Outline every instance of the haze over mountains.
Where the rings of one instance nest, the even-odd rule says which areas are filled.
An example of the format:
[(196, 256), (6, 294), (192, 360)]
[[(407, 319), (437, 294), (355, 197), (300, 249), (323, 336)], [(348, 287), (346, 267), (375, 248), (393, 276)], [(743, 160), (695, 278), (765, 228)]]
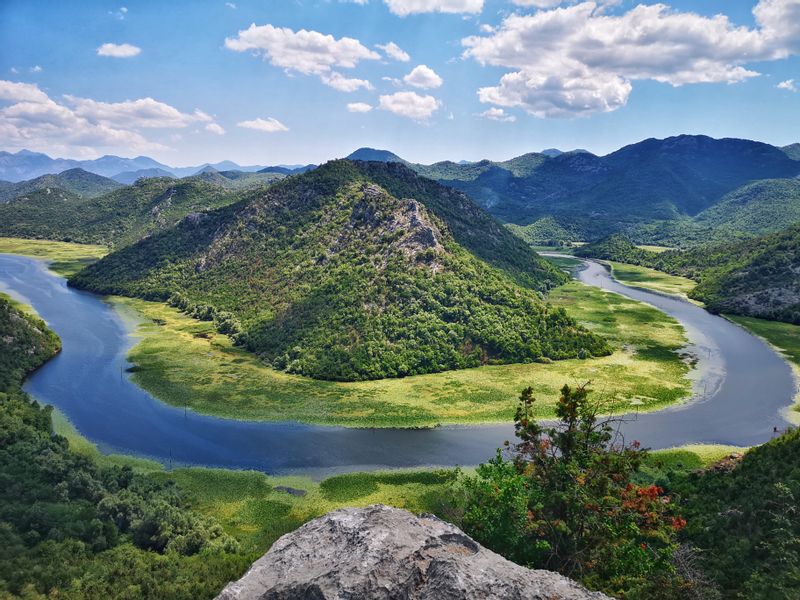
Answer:
[(250, 165), (242, 166), (228, 160), (212, 164), (208, 163), (196, 166), (180, 167), (172, 167), (145, 156), (130, 158), (107, 155), (91, 160), (81, 160), (54, 158), (42, 153), (21, 150), (15, 153), (0, 151), (0, 180), (12, 182), (27, 180), (47, 174), (57, 174), (69, 169), (80, 168), (86, 171), (114, 179), (122, 183), (133, 183), (136, 178), (168, 175), (176, 177), (184, 177), (193, 175), (209, 166), (220, 171), (237, 171), (252, 172), (276, 169), (276, 172), (284, 171), (293, 172), (298, 169), (302, 169), (304, 165), (278, 165), (274, 167), (262, 165)]

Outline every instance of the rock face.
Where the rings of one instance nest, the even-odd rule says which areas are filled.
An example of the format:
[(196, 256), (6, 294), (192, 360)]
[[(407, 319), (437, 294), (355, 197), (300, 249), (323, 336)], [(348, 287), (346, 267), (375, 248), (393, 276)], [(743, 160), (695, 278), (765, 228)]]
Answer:
[(217, 600), (367, 600), (371, 599), (436, 600), (603, 600), (609, 597), (596, 592), (589, 592), (574, 582), (556, 573), (521, 567), (482, 547), (457, 528), (431, 515), (416, 516), (406, 511), (381, 505), (358, 509), (341, 509), (314, 520), (295, 531), (282, 537), (239, 581), (229, 584), (219, 596)]

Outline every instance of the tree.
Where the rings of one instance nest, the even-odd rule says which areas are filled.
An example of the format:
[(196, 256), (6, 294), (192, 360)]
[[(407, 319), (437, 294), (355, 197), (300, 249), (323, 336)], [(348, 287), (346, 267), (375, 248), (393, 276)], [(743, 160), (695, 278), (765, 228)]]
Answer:
[(602, 404), (589, 401), (589, 389), (587, 384), (574, 388), (564, 385), (556, 410), (558, 422), (544, 427), (531, 417), (535, 400), (532, 388), (523, 390), (515, 417), (516, 444), (506, 443), (505, 453), (499, 450), (494, 459), (478, 468), (475, 476), (462, 476), (459, 481), (463, 506), (462, 527), (483, 544), (515, 561), (531, 567), (556, 570), (591, 587), (626, 597), (688, 597), (688, 584), (677, 573), (671, 560), (677, 546), (675, 533), (686, 525), (669, 497), (657, 485), (639, 486), (631, 482), (647, 452), (636, 442), (625, 444), (615, 427), (614, 419), (600, 419)]

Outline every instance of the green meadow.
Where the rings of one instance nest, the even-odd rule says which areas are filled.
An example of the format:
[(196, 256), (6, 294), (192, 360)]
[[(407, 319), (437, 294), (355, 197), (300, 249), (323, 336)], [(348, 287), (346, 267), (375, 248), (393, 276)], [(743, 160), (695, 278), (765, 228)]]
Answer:
[(607, 261), (611, 266), (614, 277), (622, 283), (673, 295), (677, 295), (686, 298), (688, 293), (696, 286), (696, 282), (684, 277), (672, 275), (650, 268), (612, 261)]
[(63, 277), (68, 277), (107, 254), (109, 250), (103, 246), (78, 244), (45, 240), (38, 240), (0, 237), (0, 253), (30, 256), (47, 260), (49, 269)]
[(519, 391), (530, 384), (538, 394), (538, 416), (551, 418), (561, 385), (593, 381), (593, 387), (612, 411), (651, 410), (679, 401), (690, 394), (689, 369), (678, 353), (686, 341), (682, 327), (674, 320), (651, 307), (574, 281), (551, 292), (550, 302), (566, 308), (580, 322), (610, 340), (616, 349), (611, 356), (592, 359), (491, 366), (395, 379), (346, 383), (315, 380), (278, 371), (265, 365), (253, 355), (233, 346), (227, 337), (216, 333), (211, 323), (194, 320), (163, 304), (117, 297), (112, 300), (124, 314), (143, 319), (136, 332), (140, 339), (129, 354), (135, 382), (163, 401), (202, 413), (248, 420), (290, 420), (331, 425), (383, 427), (427, 427), (443, 424), (501, 422), (512, 419)]

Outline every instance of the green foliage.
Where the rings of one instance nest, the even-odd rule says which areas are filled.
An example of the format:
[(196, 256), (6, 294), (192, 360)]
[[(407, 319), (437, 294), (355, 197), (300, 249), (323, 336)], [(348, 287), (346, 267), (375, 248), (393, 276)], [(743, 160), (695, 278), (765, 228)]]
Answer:
[(48, 329), (45, 323), (39, 319), (15, 309), (8, 298), (0, 293), (0, 393), (14, 390), (26, 374), (34, 370), (59, 351), (61, 347), (60, 339)]
[(574, 228), (573, 224), (568, 223), (562, 224), (555, 218), (551, 216), (545, 216), (529, 224), (524, 226), (513, 224), (506, 225), (510, 231), (531, 245), (560, 246), (567, 244), (571, 242), (580, 240), (580, 232)]
[(577, 325), (563, 310), (545, 305), (537, 293), (518, 284), (543, 291), (567, 278), (461, 194), (419, 177), (401, 164), (334, 162), (274, 185), (267, 193), (181, 222), (177, 227), (114, 253), (70, 279), (71, 284), (102, 293), (166, 300), (199, 319), (214, 321), (237, 341), (279, 369), (323, 379), (344, 381), (398, 377), (497, 363), (598, 356), (611, 352), (606, 342)]
[(120, 247), (134, 242), (143, 237), (168, 228), (190, 213), (207, 210), (232, 203), (239, 197), (236, 193), (195, 178), (180, 180), (165, 177), (140, 179), (135, 183), (97, 197), (82, 197), (58, 188), (39, 189), (0, 206), (0, 235), (14, 237), (35, 238), (105, 245), (109, 247)]
[(715, 468), (686, 475), (675, 473), (668, 484), (671, 492), (682, 497), (682, 509), (688, 521), (683, 537), (700, 549), (700, 566), (722, 589), (723, 597), (756, 600), (796, 598), (800, 587), (800, 514), (797, 509), (800, 490), (800, 431), (794, 430), (762, 446), (749, 450), (736, 468)]
[(683, 598), (692, 585), (678, 575), (672, 563), (673, 554), (677, 547), (676, 534), (685, 524), (671, 500), (655, 485), (639, 486), (632, 481), (647, 454), (636, 443), (623, 447), (616, 443), (612, 422), (598, 418), (600, 406), (589, 401), (586, 385), (574, 388), (564, 385), (557, 409), (558, 423), (544, 428), (533, 418), (533, 388), (523, 390), (515, 419), (517, 444), (510, 447), (511, 459), (507, 461), (500, 450), (492, 461), (479, 467), (475, 476), (464, 476), (459, 481), (464, 530), (490, 548), (517, 562), (536, 568), (548, 568), (582, 581), (590, 587), (628, 598)]

